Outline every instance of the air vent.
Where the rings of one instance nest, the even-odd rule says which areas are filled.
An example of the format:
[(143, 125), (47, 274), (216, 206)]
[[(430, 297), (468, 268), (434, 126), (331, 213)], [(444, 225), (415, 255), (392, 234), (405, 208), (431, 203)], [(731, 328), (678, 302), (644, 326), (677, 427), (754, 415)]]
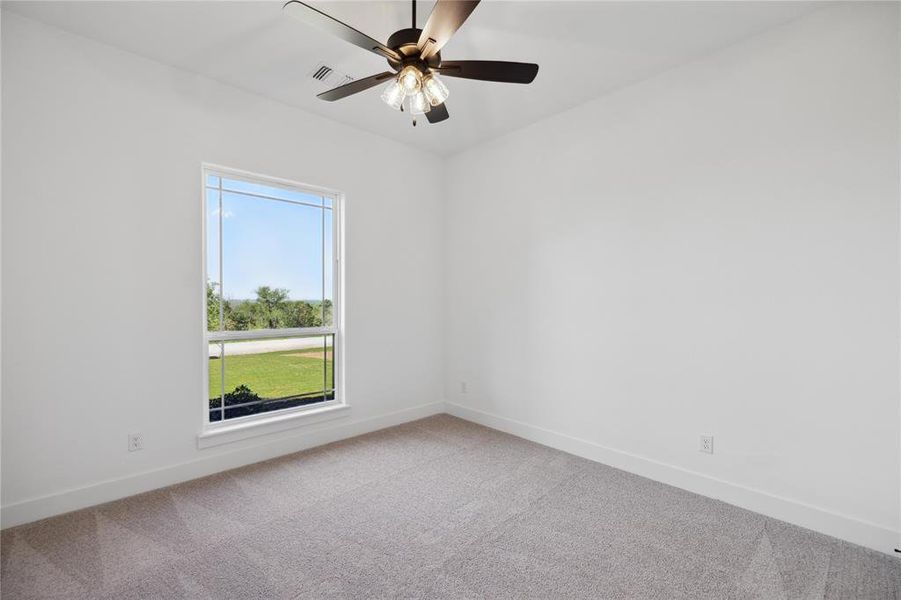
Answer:
[(320, 65), (317, 69), (313, 74), (312, 77), (317, 80), (322, 81), (329, 77), (329, 76), (333, 71), (333, 69), (325, 65)]
[(308, 75), (313, 79), (319, 82), (324, 86), (330, 88), (337, 87), (349, 83), (355, 79), (350, 76), (336, 71), (331, 67), (324, 63), (318, 63)]

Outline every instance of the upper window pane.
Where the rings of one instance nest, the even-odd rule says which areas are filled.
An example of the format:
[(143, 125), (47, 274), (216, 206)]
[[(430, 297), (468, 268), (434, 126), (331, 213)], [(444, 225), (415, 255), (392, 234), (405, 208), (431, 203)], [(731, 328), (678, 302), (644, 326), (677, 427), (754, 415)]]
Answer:
[(323, 197), (294, 190), (223, 178), (221, 187), (207, 187), (207, 318), (209, 331), (245, 331), (332, 326), (334, 319), (333, 207), (323, 206)]
[(309, 206), (256, 198), (232, 193), (223, 193), (222, 255), (223, 271), (222, 293), (224, 297), (225, 330), (268, 329), (317, 326), (322, 323), (310, 322), (305, 313), (314, 312), (320, 298), (323, 273), (322, 262), (322, 209)]

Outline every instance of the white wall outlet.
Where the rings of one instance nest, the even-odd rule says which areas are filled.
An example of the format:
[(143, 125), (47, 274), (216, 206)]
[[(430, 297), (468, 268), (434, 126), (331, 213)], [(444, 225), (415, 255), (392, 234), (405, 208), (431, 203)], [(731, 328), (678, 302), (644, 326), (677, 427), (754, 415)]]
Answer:
[(468, 392), (468, 385), (466, 381), (460, 381), (460, 393), (463, 394), (467, 394)]
[(704, 453), (713, 454), (713, 436), (702, 435), (700, 438), (700, 442), (699, 451)]
[(142, 434), (138, 433), (134, 433), (128, 435), (128, 451), (131, 452), (142, 450), (144, 445), (143, 440)]

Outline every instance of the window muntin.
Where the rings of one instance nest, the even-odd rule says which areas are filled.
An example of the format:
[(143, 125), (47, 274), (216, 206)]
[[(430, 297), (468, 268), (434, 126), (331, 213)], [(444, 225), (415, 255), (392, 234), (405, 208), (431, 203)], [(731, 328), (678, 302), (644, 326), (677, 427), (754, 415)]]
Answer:
[(206, 323), (205, 339), (208, 349), (208, 422), (215, 423), (336, 400), (337, 310), (337, 195), (255, 176), (248, 177), (209, 167), (204, 172), (204, 201), (206, 217)]

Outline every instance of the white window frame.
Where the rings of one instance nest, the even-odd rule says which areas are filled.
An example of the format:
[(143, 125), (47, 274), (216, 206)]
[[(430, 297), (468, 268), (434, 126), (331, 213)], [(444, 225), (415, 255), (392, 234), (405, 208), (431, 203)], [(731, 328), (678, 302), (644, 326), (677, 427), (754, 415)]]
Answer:
[[(202, 348), (202, 429), (198, 437), (198, 446), (202, 448), (257, 435), (279, 431), (303, 424), (317, 422), (344, 415), (349, 407), (344, 395), (344, 318), (342, 297), (344, 285), (343, 260), (343, 215), (344, 195), (339, 191), (208, 163), (203, 163), (201, 168), (202, 262), (201, 294)], [(294, 328), (212, 332), (208, 331), (206, 293), (208, 278), (206, 199), (207, 179), (209, 175), (218, 177), (283, 188), (307, 194), (320, 196), (331, 200), (332, 220), (332, 296), (332, 326), (326, 327)], [(312, 404), (218, 421), (209, 421), (209, 344), (218, 341), (313, 337), (333, 335), (333, 364), (334, 398)], [(222, 278), (216, 273), (216, 281)], [(221, 246), (219, 263), (221, 268)]]

